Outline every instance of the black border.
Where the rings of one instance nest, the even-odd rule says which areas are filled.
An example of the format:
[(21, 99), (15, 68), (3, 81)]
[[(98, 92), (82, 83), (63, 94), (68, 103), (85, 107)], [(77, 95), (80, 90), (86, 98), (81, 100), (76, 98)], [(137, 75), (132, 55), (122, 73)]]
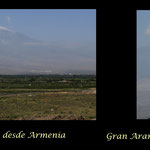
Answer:
[(126, 134), (130, 135), (135, 132), (139, 133), (143, 133), (148, 132), (148, 128), (149, 123), (145, 124), (140, 121), (136, 119), (136, 60), (136, 12), (137, 8), (130, 6), (132, 7), (121, 7), (105, 9), (105, 17), (101, 18), (103, 24), (102, 29), (103, 27), (102, 38), (103, 36), (102, 49), (102, 65), (101, 72), (103, 73), (102, 80), (102, 88), (101, 97), (102, 121), (102, 126), (101, 133), (102, 131), (101, 139), (105, 145), (124, 144), (150, 143), (150, 142), (142, 140), (113, 140), (109, 142), (107, 141), (106, 136), (109, 132), (116, 134)]

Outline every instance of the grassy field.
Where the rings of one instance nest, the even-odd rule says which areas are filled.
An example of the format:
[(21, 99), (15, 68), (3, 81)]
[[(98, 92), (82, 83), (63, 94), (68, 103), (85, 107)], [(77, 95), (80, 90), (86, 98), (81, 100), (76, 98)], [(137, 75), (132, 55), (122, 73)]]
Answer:
[(53, 76), (0, 76), (0, 120), (92, 120), (96, 118), (96, 76), (60, 76)]

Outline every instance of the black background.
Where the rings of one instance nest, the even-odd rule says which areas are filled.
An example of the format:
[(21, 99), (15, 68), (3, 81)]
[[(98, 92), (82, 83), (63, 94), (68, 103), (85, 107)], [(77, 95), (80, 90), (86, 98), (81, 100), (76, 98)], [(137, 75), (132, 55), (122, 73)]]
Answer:
[(99, 84), (100, 86), (99, 91), (100, 89), (100, 105), (98, 106), (100, 110), (100, 116), (98, 124), (102, 125), (102, 128), (100, 130), (101, 139), (100, 140), (105, 146), (108, 145), (125, 144), (123, 145), (134, 144), (150, 144), (150, 140), (129, 140), (131, 139), (123, 140), (115, 140), (107, 141), (106, 137), (107, 133), (122, 134), (126, 134), (129, 136), (135, 132), (141, 134), (150, 134), (150, 120), (137, 120), (136, 117), (137, 113), (136, 100), (136, 68), (137, 64), (136, 59), (137, 55), (136, 50), (136, 41), (137, 37), (136, 28), (137, 24), (136, 23), (137, 19), (136, 12), (137, 10), (141, 10), (143, 8), (138, 8), (130, 6), (126, 7), (119, 7), (106, 9), (102, 9), (102, 15), (100, 15), (100, 42), (100, 67), (98, 68), (99, 72), (100, 80)]
[[(81, 6), (80, 7), (78, 3), (77, 6), (73, 5), (72, 7), (65, 7), (62, 9), (70, 9), (74, 8), (79, 9), (85, 8), (83, 9), (97, 9), (97, 120), (95, 121), (0, 121), (0, 134), (5, 133), (5, 131), (11, 130), (13, 132), (18, 132), (22, 130), (27, 133), (31, 131), (44, 132), (48, 132), (59, 131), (66, 132), (66, 139), (11, 139), (9, 140), (0, 138), (0, 144), (6, 144), (10, 143), (25, 144), (58, 144), (90, 145), (94, 147), (98, 145), (101, 147), (101, 145), (124, 144), (129, 144), (142, 143), (149, 144), (150, 140), (132, 140), (134, 141), (126, 140), (115, 140), (108, 142), (106, 139), (106, 134), (110, 132), (115, 133), (119, 133), (132, 134), (133, 132), (144, 133), (150, 133), (150, 120), (136, 120), (136, 10), (139, 8), (131, 7), (107, 7), (99, 6), (95, 4), (90, 4), (90, 7)], [(35, 8), (33, 7), (25, 6), (23, 7), (28, 8)], [(60, 7), (54, 7), (57, 8), (62, 8)], [(46, 8), (50, 9), (48, 6)]]
[(119, 140), (114, 140), (107, 142), (106, 138), (106, 134), (110, 132), (117, 134), (123, 133), (126, 134), (131, 134), (135, 132), (140, 132), (143, 124), (143, 128), (145, 124), (140, 121), (136, 120), (136, 8), (125, 7), (125, 8), (120, 7), (118, 8), (114, 8), (107, 10), (108, 9), (103, 9), (102, 17), (101, 22), (101, 26), (100, 30), (102, 30), (100, 36), (102, 41), (100, 45), (101, 49), (101, 67), (99, 68), (101, 76), (101, 86), (100, 90), (102, 90), (100, 94), (101, 94), (100, 113), (101, 113), (100, 118), (102, 125), (102, 140), (104, 144), (114, 144), (119, 143), (123, 144), (132, 143), (139, 143), (139, 141)]

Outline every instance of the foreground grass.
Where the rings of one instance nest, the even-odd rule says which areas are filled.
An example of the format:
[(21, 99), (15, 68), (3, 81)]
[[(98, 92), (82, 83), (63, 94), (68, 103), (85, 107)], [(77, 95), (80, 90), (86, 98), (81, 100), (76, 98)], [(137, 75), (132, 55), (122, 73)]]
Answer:
[[(15, 92), (19, 94), (12, 96), (0, 97), (0, 120), (83, 120), (81, 119), (90, 120), (97, 117), (96, 116), (96, 94), (88, 91), (86, 90), (74, 90), (70, 89), (66, 90), (64, 89), (61, 91), (53, 90), (54, 92), (51, 90), (46, 90), (46, 93), (44, 90), (40, 91), (35, 90), (31, 90), (30, 92), (34, 92), (35, 91), (35, 93), (26, 93), (30, 91), (26, 90), (19, 89), (15, 91)], [(4, 90), (0, 92), (5, 95), (9, 94), (14, 93), (14, 91), (8, 90), (10, 91)]]

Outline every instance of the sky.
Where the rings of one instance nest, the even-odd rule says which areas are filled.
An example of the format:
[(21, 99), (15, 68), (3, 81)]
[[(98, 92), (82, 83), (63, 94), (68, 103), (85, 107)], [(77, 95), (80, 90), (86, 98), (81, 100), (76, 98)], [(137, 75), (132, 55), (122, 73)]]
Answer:
[(137, 119), (145, 119), (150, 118), (150, 11), (148, 10), (138, 10), (137, 13)]
[(138, 10), (137, 13), (137, 79), (139, 80), (146, 77), (150, 78), (150, 68), (149, 70), (150, 62), (150, 44), (150, 10)]
[(29, 36), (32, 38), (47, 42), (51, 41), (56, 42), (54, 41), (65, 42), (63, 41), (70, 42), (96, 42), (96, 9), (64, 9), (7, 9), (1, 9), (0, 12), (0, 26), (3, 26), (18, 32), (20, 32)]
[(46, 72), (50, 70), (51, 72), (55, 73), (66, 72), (71, 70), (73, 72), (96, 72), (96, 9), (0, 9), (0, 74), (16, 73), (16, 74), (20, 73), (21, 74), (30, 72), (34, 70), (41, 72), (42, 71)]
[(141, 47), (145, 47), (150, 46), (150, 10), (138, 10), (137, 13), (137, 47), (139, 48)]

